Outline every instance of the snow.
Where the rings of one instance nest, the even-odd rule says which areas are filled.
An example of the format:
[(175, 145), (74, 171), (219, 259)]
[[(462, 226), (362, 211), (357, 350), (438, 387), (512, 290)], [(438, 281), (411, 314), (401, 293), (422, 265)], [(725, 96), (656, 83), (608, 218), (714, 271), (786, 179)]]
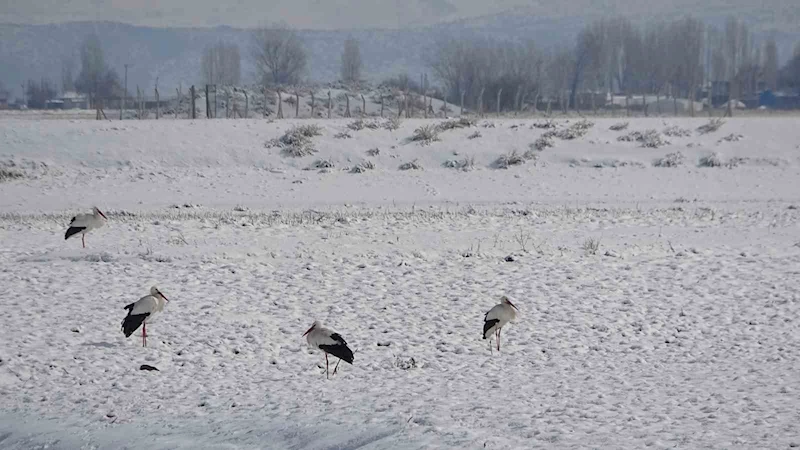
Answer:
[[(23, 172), (23, 178), (0, 182), (0, 397), (0, 447), (5, 448), (484, 448), (785, 448), (800, 443), (797, 381), (800, 358), (800, 197), (800, 132), (791, 118), (728, 119), (719, 131), (702, 135), (694, 130), (708, 119), (691, 119), (631, 119), (627, 131), (609, 131), (618, 120), (598, 119), (583, 138), (561, 140), (520, 165), (493, 170), (492, 162), (515, 149), (521, 156), (546, 130), (531, 127), (535, 119), (483, 119), (474, 127), (439, 132), (439, 140), (424, 146), (406, 141), (417, 127), (442, 121), (405, 120), (399, 130), (350, 130), (351, 139), (337, 139), (350, 120), (46, 121), (0, 120), (0, 166)], [(325, 381), (323, 354), (308, 348), (302, 335), (316, 318), (342, 334), (355, 353), (355, 361)], [(142, 349), (138, 332), (126, 340), (119, 329), (125, 305), (146, 294), (156, 284), (171, 301), (148, 328), (148, 347)], [(320, 124), (314, 156), (291, 158), (263, 145), (297, 124)], [(481, 335), (483, 315), (506, 294), (520, 310), (517, 320), (503, 328), (502, 353), (491, 353)], [(70, 216), (96, 205), (110, 218), (106, 226), (87, 235), (87, 249), (62, 237)], [(616, 139), (631, 131), (662, 130), (671, 124), (694, 132), (655, 149)], [(679, 151), (685, 156), (678, 167), (653, 167), (654, 160)], [(443, 162), (468, 156), (476, 159), (473, 171), (450, 169)], [(730, 166), (698, 167), (700, 158), (716, 152)], [(304, 170), (319, 158), (334, 161), (333, 169)], [(355, 174), (347, 168), (371, 160), (376, 168)], [(399, 165), (416, 159), (424, 170), (400, 171)], [(160, 371), (139, 371), (143, 363)], [(741, 140), (721, 140), (735, 132)]]

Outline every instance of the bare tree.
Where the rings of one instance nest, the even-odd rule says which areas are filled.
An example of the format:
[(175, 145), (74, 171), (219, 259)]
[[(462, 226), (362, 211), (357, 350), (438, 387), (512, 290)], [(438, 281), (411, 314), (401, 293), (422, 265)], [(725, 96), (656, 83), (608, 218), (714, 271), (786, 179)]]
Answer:
[(768, 89), (773, 90), (777, 89), (779, 63), (777, 46), (774, 38), (770, 38), (765, 45), (763, 65), (763, 77)]
[(92, 101), (93, 102), (100, 98), (119, 95), (121, 91), (118, 74), (112, 69), (107, 66), (104, 58), (104, 54), (99, 37), (94, 34), (89, 34), (82, 44), (80, 51), (81, 57), (81, 70), (75, 82), (75, 87), (78, 92), (89, 94)]
[(238, 45), (219, 42), (218, 43), (207, 47), (203, 50), (202, 63), (203, 80), (207, 84), (232, 85), (239, 85), (241, 78), (241, 58)]
[(362, 63), (358, 41), (352, 38), (348, 38), (345, 42), (343, 52), (341, 58), (341, 77), (343, 82), (348, 83), (355, 83), (360, 80), (361, 74)]
[(62, 62), (61, 82), (61, 86), (62, 92), (67, 92), (75, 90), (74, 74), (75, 76), (75, 60), (71, 57), (66, 57)]
[(307, 61), (306, 51), (300, 38), (296, 32), (284, 25), (259, 28), (253, 32), (253, 41), (252, 52), (255, 65), (265, 85), (273, 85), (286, 84), (293, 85), (298, 84), (306, 69)]

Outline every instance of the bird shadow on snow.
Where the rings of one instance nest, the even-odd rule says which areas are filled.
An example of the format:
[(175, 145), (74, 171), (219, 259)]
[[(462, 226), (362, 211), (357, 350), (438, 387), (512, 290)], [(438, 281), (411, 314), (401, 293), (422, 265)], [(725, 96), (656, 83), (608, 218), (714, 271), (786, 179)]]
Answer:
[(93, 342), (89, 343), (85, 343), (81, 345), (87, 346), (105, 348), (114, 348), (121, 347), (119, 346), (121, 345), (108, 342)]

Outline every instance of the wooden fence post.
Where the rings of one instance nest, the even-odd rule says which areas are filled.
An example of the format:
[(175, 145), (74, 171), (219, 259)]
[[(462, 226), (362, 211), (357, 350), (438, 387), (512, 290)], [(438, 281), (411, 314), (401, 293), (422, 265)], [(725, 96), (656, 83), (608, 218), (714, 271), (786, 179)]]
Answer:
[(311, 117), (313, 118), (317, 117), (315, 115), (315, 94), (313, 90), (311, 93)]
[(362, 117), (365, 117), (366, 115), (366, 103), (365, 98), (363, 94), (361, 94), (362, 104)]
[(461, 92), (460, 99), (460, 117), (463, 117), (464, 111), (464, 105), (465, 91), (462, 90)]
[(196, 115), (195, 96), (195, 87), (193, 84), (190, 89), (191, 99), (191, 117), (192, 119), (196, 119)]
[(346, 103), (346, 108), (344, 117), (349, 118), (351, 117), (350, 108), (349, 96), (348, 93), (345, 93)]
[(503, 89), (504, 88), (500, 88), (498, 91), (497, 95), (496, 104), (496, 111), (499, 118), (500, 115), (500, 104), (501, 96)]
[(206, 103), (206, 116), (207, 118), (211, 118), (210, 98), (209, 93), (209, 85), (207, 84), (205, 85)]
[(278, 104), (277, 118), (279, 119), (283, 119), (282, 104), (282, 97), (281, 92), (282, 91), (278, 90), (276, 92)]
[(384, 97), (385, 96), (381, 95), (381, 102), (380, 117), (383, 118), (384, 116)]
[(327, 114), (327, 118), (330, 119), (331, 117), (332, 99), (331, 95), (331, 91), (329, 89), (328, 94)]
[(156, 108), (156, 119), (158, 120), (160, 117), (160, 100), (158, 88), (158, 77), (156, 78), (155, 87)]
[(243, 91), (245, 98), (246, 101), (245, 106), (245, 111), (244, 118), (246, 119), (248, 118), (249, 106), (249, 97), (247, 92), (244, 88)]
[(296, 90), (295, 92), (295, 98), (296, 102), (295, 107), (295, 118), (299, 117), (299, 94)]

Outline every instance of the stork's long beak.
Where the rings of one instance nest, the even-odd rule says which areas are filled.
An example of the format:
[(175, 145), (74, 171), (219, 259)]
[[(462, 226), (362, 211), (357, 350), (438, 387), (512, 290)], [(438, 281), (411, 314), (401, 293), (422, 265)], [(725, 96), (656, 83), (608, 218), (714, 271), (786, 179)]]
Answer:
[(158, 293), (164, 300), (168, 302), (169, 300), (164, 294), (159, 291), (158, 292)]
[(302, 336), (305, 336), (313, 330), (316, 327), (312, 325), (312, 327), (307, 330)]
[(105, 216), (103, 212), (98, 209), (99, 210), (97, 210), (100, 215), (105, 219), (108, 220), (106, 216)]
[(520, 310), (511, 302), (512, 301), (507, 300), (508, 304), (518, 311)]

